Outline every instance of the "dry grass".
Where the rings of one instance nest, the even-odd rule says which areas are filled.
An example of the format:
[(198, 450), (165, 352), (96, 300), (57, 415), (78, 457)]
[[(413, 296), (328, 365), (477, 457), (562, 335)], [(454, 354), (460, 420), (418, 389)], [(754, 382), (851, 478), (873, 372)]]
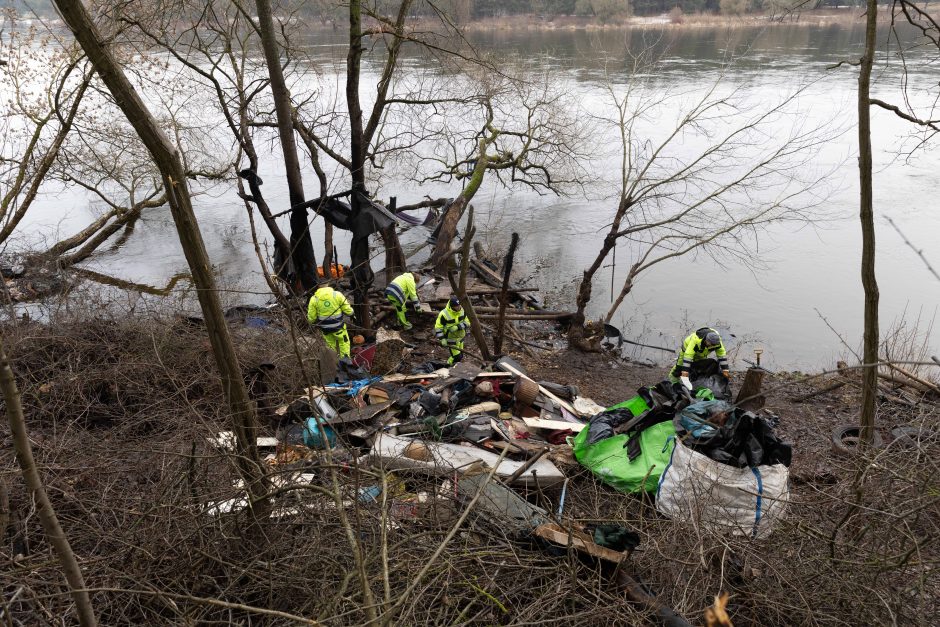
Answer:
[[(227, 424), (221, 394), (201, 329), (164, 317), (114, 321), (87, 319), (6, 328), (4, 335), (18, 375), (38, 463), (64, 528), (79, 558), (102, 625), (180, 624), (297, 624), (290, 614), (334, 625), (363, 624), (366, 619), (362, 592), (321, 459), (305, 461), (320, 491), (297, 491), (280, 502), (310, 505), (301, 516), (276, 519), (253, 531), (243, 514), (211, 516), (204, 504), (235, 496), (233, 461), (204, 442)], [(768, 540), (757, 542), (698, 533), (659, 517), (648, 500), (614, 493), (579, 467), (571, 468), (566, 513), (581, 520), (612, 519), (637, 529), (645, 542), (627, 566), (694, 623), (720, 590), (732, 593), (729, 609), (736, 625), (929, 624), (940, 612), (937, 567), (940, 562), (940, 486), (937, 482), (940, 444), (932, 442), (913, 450), (892, 446), (864, 458), (819, 460), (827, 470), (795, 473), (791, 516)], [(559, 551), (552, 553), (513, 537), (484, 516), (471, 515), (417, 587), (388, 618), (394, 624), (644, 624), (648, 622), (609, 581), (609, 573)], [(399, 598), (439, 546), (465, 504), (444, 493), (434, 511), (415, 519), (404, 516), (391, 492), (385, 506), (357, 501), (357, 489), (381, 482), (381, 472), (350, 463), (341, 474), (340, 489), (373, 593), (381, 604)], [(17, 625), (58, 625), (71, 619), (69, 597), (16, 471), (7, 435), (2, 450), (2, 481), (9, 489), (12, 518), (3, 536), (0, 610)], [(288, 333), (242, 329), (235, 334), (244, 366), (270, 361), (277, 365), (268, 382), (268, 402), (292, 399), (301, 383)], [(937, 408), (925, 405), (915, 413), (898, 413), (893, 419), (940, 428)], [(438, 493), (437, 483), (417, 475), (402, 475), (409, 493)], [(532, 499), (554, 510), (558, 494), (529, 494)]]

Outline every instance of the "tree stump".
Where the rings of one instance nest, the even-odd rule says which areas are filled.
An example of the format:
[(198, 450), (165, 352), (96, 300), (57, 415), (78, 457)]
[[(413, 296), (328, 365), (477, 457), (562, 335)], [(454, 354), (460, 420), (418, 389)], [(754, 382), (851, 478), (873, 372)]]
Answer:
[(756, 411), (764, 407), (766, 400), (765, 396), (761, 392), (762, 381), (766, 372), (763, 368), (757, 367), (752, 367), (747, 370), (744, 382), (735, 401), (735, 405), (747, 411)]

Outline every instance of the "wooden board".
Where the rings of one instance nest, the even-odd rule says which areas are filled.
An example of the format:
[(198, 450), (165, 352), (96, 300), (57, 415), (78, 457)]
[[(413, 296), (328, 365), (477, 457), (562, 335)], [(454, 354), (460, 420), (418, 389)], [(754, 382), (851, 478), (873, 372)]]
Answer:
[[(442, 369), (433, 373), (410, 375), (398, 374), (382, 377), (381, 382), (394, 383), (406, 383), (419, 382), (425, 380), (434, 380), (448, 377), (450, 372), (446, 369)], [(508, 372), (480, 372), (473, 380), (480, 379), (486, 380), (491, 379), (497, 379), (510, 378), (514, 375)]]
[(570, 430), (577, 434), (588, 425), (558, 420), (545, 420), (538, 418), (531, 418), (523, 417), (523, 420), (527, 427), (538, 429), (555, 430)]
[(534, 535), (561, 547), (571, 547), (585, 554), (617, 564), (624, 560), (629, 555), (596, 544), (588, 534), (575, 530), (570, 533), (558, 525), (551, 523), (538, 526), (532, 531)]

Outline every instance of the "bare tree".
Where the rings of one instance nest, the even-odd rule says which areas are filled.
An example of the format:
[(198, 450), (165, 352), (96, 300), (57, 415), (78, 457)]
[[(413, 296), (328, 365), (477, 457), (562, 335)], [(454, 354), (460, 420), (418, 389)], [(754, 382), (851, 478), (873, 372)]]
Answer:
[[(915, 149), (922, 147), (940, 131), (940, 118), (934, 118), (938, 93), (928, 100), (929, 104), (919, 112), (912, 103), (908, 93), (915, 87), (909, 84), (906, 62), (902, 64), (902, 107), (871, 96), (872, 71), (876, 61), (878, 6), (876, 0), (868, 0), (866, 7), (865, 49), (859, 62), (858, 93), (858, 134), (859, 148), (860, 218), (862, 237), (861, 279), (865, 295), (864, 305), (863, 360), (867, 366), (864, 371), (861, 415), (862, 439), (868, 443), (873, 442), (878, 392), (879, 330), (879, 290), (875, 271), (876, 259), (875, 227), (874, 222), (871, 129), (871, 107), (876, 106), (891, 112), (914, 125), (917, 130)], [(927, 6), (920, 6), (907, 0), (898, 0), (892, 4), (891, 14), (892, 34), (901, 58), (905, 59), (905, 49), (895, 27), (896, 22), (907, 22), (917, 28), (921, 36), (915, 47), (940, 53), (940, 20), (930, 14)]]
[(862, 236), (861, 278), (865, 296), (864, 303), (863, 362), (869, 366), (863, 370), (861, 423), (862, 427), (862, 441), (871, 444), (874, 436), (878, 378), (879, 326), (878, 310), (879, 292), (875, 270), (875, 231), (873, 211), (872, 162), (870, 96), (871, 75), (875, 54), (875, 43), (878, 11), (877, 0), (868, 0), (866, 6), (865, 50), (860, 62), (858, 82), (858, 117), (860, 201), (860, 217)]
[(524, 186), (542, 193), (561, 194), (586, 185), (590, 179), (579, 163), (587, 158), (583, 145), (588, 135), (586, 126), (580, 121), (579, 108), (573, 98), (547, 73), (510, 75), (503, 71), (496, 73), (485, 67), (468, 73), (471, 80), (455, 89), (473, 95), (462, 107), (463, 113), (456, 119), (483, 120), (480, 126), (451, 129), (434, 161), (440, 170), (424, 180), (460, 181), (465, 186), (448, 208), (439, 229), (431, 261), (437, 273), (445, 274), (447, 261), (453, 253), (452, 244), (462, 212), (480, 188), (487, 172), (505, 187)]
[(254, 406), (249, 400), (230, 335), (223, 316), (213, 274), (193, 209), (184, 167), (177, 148), (171, 144), (129, 81), (109, 48), (105, 46), (95, 25), (84, 6), (77, 0), (56, 0), (56, 6), (117, 103), (148, 149), (160, 170), (181, 244), (193, 277), (216, 363), (219, 369), (237, 443), (236, 463), (246, 485), (254, 514), (260, 518), (265, 518), (269, 509), (267, 498), (267, 484), (255, 442), (256, 419)]
[(0, 386), (5, 404), (17, 460), (26, 484), (36, 503), (36, 511), (47, 537), (57, 556), (68, 584), (74, 602), (79, 623), (83, 627), (96, 627), (97, 621), (81, 569), (67, 537), (59, 522), (52, 504), (45, 489), (36, 464), (27, 432), (20, 395), (11, 366), (1, 342), (0, 345)]
[[(577, 308), (569, 330), (569, 345), (584, 350), (596, 350), (601, 334), (588, 328), (586, 311), (592, 295), (592, 279), (618, 244), (625, 243), (630, 255), (623, 284), (603, 320), (608, 323), (643, 272), (666, 261), (682, 258), (688, 264), (698, 255), (755, 268), (761, 264), (753, 249), (761, 229), (772, 222), (811, 220), (809, 211), (825, 194), (825, 176), (807, 164), (818, 146), (833, 133), (795, 123), (787, 134), (774, 127), (785, 120), (801, 92), (800, 88), (763, 110), (745, 101), (739, 89), (725, 88), (720, 78), (703, 95), (663, 94), (649, 77), (656, 73), (648, 58), (641, 58), (626, 85), (619, 86), (610, 81), (605, 85), (607, 108), (613, 115), (600, 118), (620, 140), (617, 202), (606, 234), (592, 264), (584, 272), (577, 292)], [(647, 123), (650, 118), (668, 111), (678, 111), (672, 124), (659, 119), (654, 126)]]
[(65, 47), (57, 49), (52, 45), (41, 45), (36, 34), (27, 28), (22, 28), (6, 13), (2, 19), (9, 20), (7, 36), (3, 38), (3, 56), (7, 62), (0, 67), (0, 91), (2, 99), (3, 114), (0, 118), (0, 143), (0, 242), (5, 242), (24, 218), (39, 193), (41, 186), (52, 169), (80, 111), (93, 75), (79, 51)]
[(305, 290), (310, 290), (318, 284), (314, 252), (308, 226), (307, 210), (303, 206), (305, 199), (299, 159), (294, 131), (291, 96), (283, 75), (270, 0), (256, 0), (257, 23), (269, 76), (277, 123), (277, 128), (283, 155), (291, 209), (290, 215), (291, 233), (291, 259), (294, 265), (294, 270)]

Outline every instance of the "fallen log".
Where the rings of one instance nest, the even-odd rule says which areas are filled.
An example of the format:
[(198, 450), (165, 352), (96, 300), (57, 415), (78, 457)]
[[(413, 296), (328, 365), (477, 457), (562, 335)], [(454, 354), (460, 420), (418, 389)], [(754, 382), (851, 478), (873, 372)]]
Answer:
[[(482, 281), (492, 287), (501, 289), (502, 285), (502, 278), (499, 273), (493, 270), (483, 263), (470, 258), (469, 263)], [(541, 303), (533, 296), (526, 294), (520, 294), (520, 298), (527, 302), (532, 306), (536, 308), (541, 308)]]
[[(574, 316), (573, 312), (562, 311), (544, 310), (510, 308), (506, 310), (507, 315), (531, 315), (536, 316), (540, 315), (557, 316)], [(481, 305), (475, 305), (474, 309), (479, 313), (496, 314), (499, 310), (499, 306)], [(441, 300), (430, 301), (433, 303), (446, 303), (447, 301), (443, 299)]]
[(791, 398), (791, 401), (797, 403), (801, 403), (821, 395), (835, 390), (844, 386), (849, 382), (842, 380), (834, 383), (824, 388), (796, 397)]
[(940, 394), (940, 387), (925, 380), (901, 367), (890, 362), (886, 362), (886, 365), (893, 370), (910, 379), (924, 388), (924, 391), (929, 391)]
[[(575, 314), (572, 312), (550, 312), (546, 313), (539, 312), (527, 314), (514, 314), (505, 316), (505, 320), (564, 320), (572, 318)], [(485, 313), (477, 315), (480, 320), (497, 320), (498, 314)]]

